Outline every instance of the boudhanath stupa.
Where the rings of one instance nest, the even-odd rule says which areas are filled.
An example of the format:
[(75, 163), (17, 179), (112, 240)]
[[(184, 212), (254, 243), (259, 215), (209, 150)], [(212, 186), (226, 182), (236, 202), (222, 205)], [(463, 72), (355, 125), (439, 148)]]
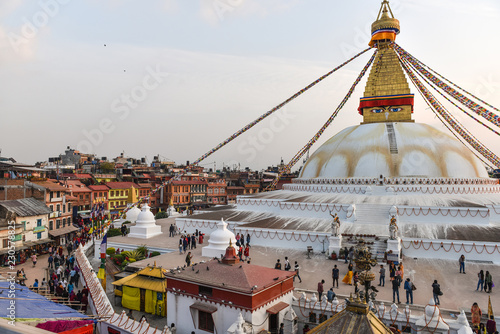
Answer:
[[(410, 89), (408, 76), (394, 42), (400, 28), (399, 21), (393, 16), (388, 3), (384, 1), (376, 21), (372, 25), (372, 39), (370, 43), (377, 50), (359, 106), (360, 124), (346, 128), (329, 139), (312, 154), (303, 167), (298, 178), (278, 190), (237, 197), (236, 205), (222, 207), (186, 217), (177, 218), (176, 223), (180, 229), (189, 233), (201, 228), (207, 234), (216, 229), (219, 221), (223, 218), (233, 232), (251, 236), (251, 244), (288, 248), (305, 249), (310, 246), (315, 251), (332, 252), (355, 243), (361, 237), (370, 244), (373, 253), (380, 257), (389, 250), (413, 257), (456, 259), (464, 252), (469, 259), (500, 261), (500, 251), (497, 246), (500, 239), (500, 188), (498, 179), (489, 178), (485, 165), (476, 155), (450, 133), (446, 133), (432, 126), (414, 121), (413, 115), (428, 106), (414, 104), (414, 95)], [(341, 225), (334, 228), (333, 218), (336, 213)], [(392, 218), (394, 225), (392, 236), (389, 226)]]

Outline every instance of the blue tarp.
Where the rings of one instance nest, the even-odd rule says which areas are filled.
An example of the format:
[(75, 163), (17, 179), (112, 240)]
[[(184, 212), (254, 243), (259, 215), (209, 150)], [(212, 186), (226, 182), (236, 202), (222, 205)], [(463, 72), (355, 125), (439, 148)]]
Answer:
[[(77, 318), (75, 317), (87, 318), (87, 316), (80, 313), (67, 306), (53, 302), (42, 296), (36, 293), (31, 291), (27, 288), (18, 284), (13, 284), (18, 290), (9, 291), (10, 286), (10, 282), (0, 282), (0, 290), (1, 291), (0, 297), (8, 298), (10, 299), (0, 299), (0, 318), (8, 318), (12, 314), (11, 311), (15, 313), (15, 318), (40, 318), (44, 319), (51, 318)], [(11, 302), (15, 302), (13, 309)], [(16, 296), (8, 296), (13, 293)]]

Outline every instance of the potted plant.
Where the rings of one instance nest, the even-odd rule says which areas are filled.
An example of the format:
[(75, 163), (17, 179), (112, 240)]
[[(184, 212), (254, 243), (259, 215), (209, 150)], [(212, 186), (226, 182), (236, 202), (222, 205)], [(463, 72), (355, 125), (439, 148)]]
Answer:
[(335, 251), (332, 251), (331, 255), (331, 259), (333, 260), (337, 260), (337, 255)]

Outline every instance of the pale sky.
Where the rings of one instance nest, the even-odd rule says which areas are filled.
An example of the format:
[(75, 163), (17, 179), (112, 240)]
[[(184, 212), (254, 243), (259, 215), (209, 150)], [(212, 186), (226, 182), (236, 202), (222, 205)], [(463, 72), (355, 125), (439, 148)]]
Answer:
[[(1, 0), (0, 5), (0, 103), (0, 147), (2, 154), (22, 162), (33, 163), (59, 155), (68, 146), (111, 158), (125, 151), (126, 156), (151, 158), (157, 154), (180, 163), (193, 161), (242, 127), (367, 46), (371, 25), (380, 6), (380, 0), (335, 1), (331, 0), (150, 0), (146, 1), (92, 0)], [(496, 0), (392, 0), (391, 6), (402, 27), (396, 42), (423, 62), (500, 109), (500, 69), (499, 64), (500, 2)], [(237, 164), (257, 169), (277, 164), (282, 156), (286, 163), (317, 131), (335, 109), (370, 56), (370, 51), (288, 105), (280, 116), (263, 122), (206, 160), (207, 167)], [(345, 127), (358, 124), (362, 121), (356, 110), (364, 89), (364, 80), (334, 122), (321, 138), (322, 143)], [(457, 109), (450, 111), (493, 151), (500, 155), (499, 139)], [(444, 129), (419, 97), (415, 101), (415, 119)]]

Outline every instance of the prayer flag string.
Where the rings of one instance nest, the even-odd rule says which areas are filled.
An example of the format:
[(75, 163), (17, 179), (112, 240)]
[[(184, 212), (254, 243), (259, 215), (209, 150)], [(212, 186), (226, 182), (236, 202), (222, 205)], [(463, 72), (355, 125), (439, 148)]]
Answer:
[(172, 178), (155, 187), (148, 195), (140, 199), (120, 212), (120, 218), (133, 207), (137, 206), (143, 202), (147, 202), (150, 198), (153, 195), (172, 182), (181, 178), (190, 168), (195, 166), (220, 149), (241, 135), (278, 110), (316, 85), (341, 68), (371, 49), (370, 47), (362, 51), (330, 71), (320, 77), (290, 97), (286, 100), (260, 116), (260, 117), (245, 126), (233, 134), (225, 140), (204, 154), (188, 166), (180, 171)]
[(411, 71), (406, 62), (408, 59), (408, 63), (413, 64), (404, 54), (398, 52), (399, 57), (402, 66), (412, 81), (424, 98), (437, 113), (463, 138), (479, 153), (483, 156), (495, 166), (500, 169), (500, 159), (484, 145), (480, 142), (471, 137), (471, 135), (456, 121), (453, 118), (427, 88), (420, 82), (415, 74)]
[(375, 49), (375, 51), (354, 82), (350, 88), (348, 92), (336, 109), (324, 124), (319, 130), (308, 142), (305, 146), (301, 148), (285, 167), (281, 170), (277, 176), (269, 186), (264, 191), (274, 190), (281, 177), (285, 173), (289, 173), (291, 169), (310, 148), (320, 137), (329, 125), (331, 124), (345, 104), (351, 96), (355, 89), (355, 88), (371, 65), (379, 49)]
[[(434, 75), (425, 69), (424, 66), (427, 67), (406, 51), (397, 44), (393, 42), (392, 44), (399, 55), (411, 64), (417, 71), (421, 73), (438, 87), (464, 105), (472, 111), (486, 119), (500, 128), (500, 117), (494, 113), (486, 109), (451, 87)], [(491, 107), (491, 106), (473, 95), (460, 88), (463, 91), (477, 99), (479, 101)], [(493, 107), (492, 108), (498, 111), (499, 110)], [(454, 85), (458, 88), (458, 86)]]

